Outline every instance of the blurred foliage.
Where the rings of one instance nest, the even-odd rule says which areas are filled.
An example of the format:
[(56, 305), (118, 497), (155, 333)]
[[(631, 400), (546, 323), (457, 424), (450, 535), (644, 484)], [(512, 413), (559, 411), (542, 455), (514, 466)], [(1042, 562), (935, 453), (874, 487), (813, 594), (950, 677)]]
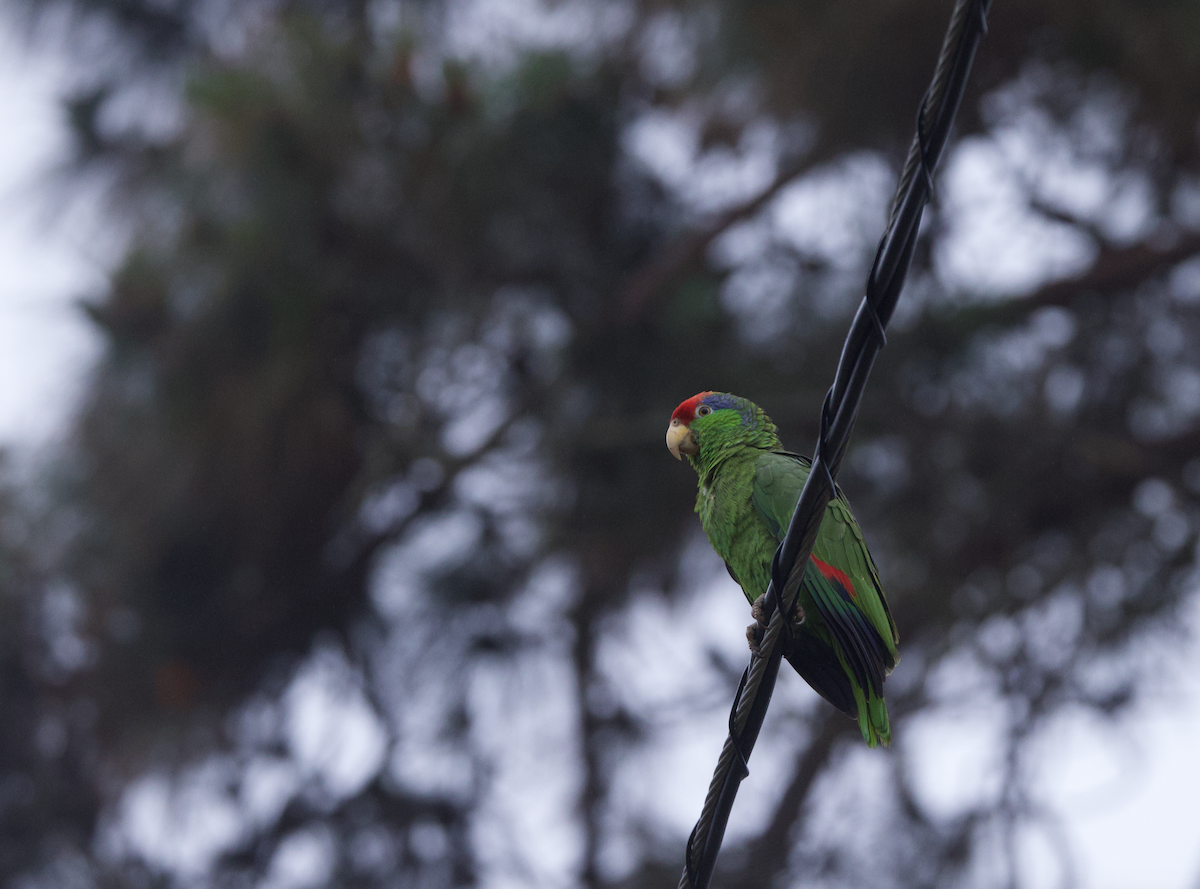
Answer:
[[(107, 343), (65, 444), (35, 481), (10, 480), (1, 497), (0, 870), (15, 885), (460, 885), (508, 882), (648, 886), (677, 878), (684, 836), (628, 801), (629, 763), (701, 718), (719, 729), (741, 665), (703, 640), (708, 691), (663, 704), (629, 691), (656, 678), (613, 669), (610, 656), (653, 601), (679, 616), (722, 574), (696, 540), (693, 478), (666, 455), (661, 434), (674, 404), (704, 388), (738, 391), (765, 406), (793, 448), (806, 448), (887, 207), (870, 170), (896, 170), (949, 13), (949, 3), (744, 2), (514, 5), (511, 33), (487, 21), (496, 4), (61, 0), (9, 3), (79, 65), (88, 85), (66, 102), (75, 176), (105, 182), (109, 211), (131, 234), (106, 288), (82, 304)], [(1200, 19), (1192, 2), (998, 2), (957, 134), (971, 145), (1017, 144), (1025, 218), (1078, 247), (1073, 275), (999, 300), (944, 272), (938, 258), (965, 223), (951, 205), (933, 214), (893, 336), (880, 361), (842, 478), (872, 541), (902, 634), (903, 664), (889, 685), (899, 746), (874, 760), (879, 784), (861, 808), (827, 816), (820, 788), (846, 778), (853, 725), (807, 697), (776, 703), (781, 791), (758, 836), (730, 839), (719, 882), (898, 886), (1005, 885), (1018, 830), (1055, 828), (1033, 792), (1024, 752), (1055, 715), (1080, 707), (1112, 715), (1134, 699), (1145, 638), (1169, 639), (1193, 575), (1200, 407), (1197, 167)], [(923, 804), (903, 737), (921, 716), (978, 701), (1000, 702), (1000, 791), (949, 815)], [(783, 236), (771, 201), (791, 187), (831, 181), (866, 209), (847, 243)], [(673, 181), (638, 137), (665, 120), (694, 141), (691, 173)], [(1101, 181), (1109, 197), (1082, 203), (1048, 173), (1065, 163)], [(506, 834), (549, 805), (554, 832), (532, 843)], [(744, 174), (763, 143), (776, 179)], [(665, 652), (685, 629), (666, 623), (653, 630)], [(298, 728), (318, 697), (325, 727)], [(314, 730), (340, 755), (305, 748)]]

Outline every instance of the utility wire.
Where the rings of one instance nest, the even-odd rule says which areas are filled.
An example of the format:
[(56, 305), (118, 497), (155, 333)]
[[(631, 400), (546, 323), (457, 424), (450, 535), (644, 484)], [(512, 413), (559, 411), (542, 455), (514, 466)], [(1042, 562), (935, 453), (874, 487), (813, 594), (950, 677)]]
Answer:
[(772, 561), (772, 579), (764, 598), (763, 619), (768, 623), (760, 641), (760, 655), (752, 658), (742, 677), (730, 716), (728, 733), (699, 819), (688, 840), (680, 889), (708, 889), (738, 786), (748, 773), (748, 761), (762, 725), (780, 666), (784, 646), (779, 641), (790, 625), (798, 591), (827, 505), (835, 490), (834, 483), (876, 355), (886, 342), (885, 329), (893, 313), (911, 263), (923, 210), (933, 194), (933, 175), (959, 107), (978, 43), (986, 33), (991, 0), (956, 0), (931, 84), (920, 103), (915, 134), (893, 201), (889, 220), (867, 280), (865, 295), (845, 341), (833, 383), (822, 406), (819, 438), (810, 471), (785, 536)]

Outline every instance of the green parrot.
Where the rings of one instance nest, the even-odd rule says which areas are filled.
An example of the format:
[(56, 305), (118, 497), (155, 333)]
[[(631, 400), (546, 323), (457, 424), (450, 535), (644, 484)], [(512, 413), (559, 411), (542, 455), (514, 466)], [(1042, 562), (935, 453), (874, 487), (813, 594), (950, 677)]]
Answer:
[[(703, 392), (681, 403), (673, 412), (666, 436), (667, 447), (678, 460), (685, 454), (700, 476), (696, 508), (708, 539), (750, 601), (756, 622), (761, 616), (759, 601), (769, 585), (772, 556), (784, 536), (810, 468), (809, 459), (782, 450), (774, 424), (758, 406), (743, 398), (726, 393)], [(891, 732), (883, 690), (884, 678), (898, 663), (898, 635), (863, 535), (840, 489), (826, 509), (800, 591), (791, 642), (784, 655), (800, 675), (830, 703), (856, 720), (869, 747), (890, 743)], [(747, 631), (754, 649), (753, 624)]]

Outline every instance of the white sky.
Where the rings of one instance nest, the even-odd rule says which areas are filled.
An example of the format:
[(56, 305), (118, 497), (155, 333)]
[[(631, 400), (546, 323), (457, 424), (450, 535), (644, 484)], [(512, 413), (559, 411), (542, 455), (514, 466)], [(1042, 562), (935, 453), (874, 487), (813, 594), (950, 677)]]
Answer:
[(56, 97), (65, 81), (61, 66), (28, 52), (7, 21), (0, 21), (0, 152), (0, 443), (27, 446), (42, 443), (60, 429), (79, 387), (82, 374), (97, 352), (98, 339), (73, 303), (102, 282), (102, 269), (96, 256), (89, 256), (82, 234), (72, 238), (70, 230), (82, 231), (77, 212), (55, 220), (45, 187), (56, 164), (65, 156), (66, 142)]
[[(90, 253), (86, 225), (51, 221), (43, 185), (66, 149), (57, 97), (66, 81), (62, 66), (27, 54), (7, 22), (0, 24), (0, 201), (0, 443), (32, 448), (50, 441), (63, 425), (88, 366), (98, 352), (98, 341), (72, 303), (103, 283), (104, 258)], [(1084, 717), (1065, 716), (1043, 740), (1045, 753), (1038, 764), (1048, 805), (1063, 814), (1085, 889), (1194, 889), (1200, 876), (1200, 821), (1195, 812), (1195, 797), (1200, 788), (1200, 759), (1194, 751), (1200, 732), (1200, 683), (1195, 678), (1200, 652), (1193, 649), (1163, 685), (1168, 691), (1131, 709), (1120, 721), (1121, 733), (1102, 732)], [(925, 803), (935, 811), (961, 804), (962, 793), (987, 792), (990, 748), (981, 738), (997, 713), (948, 710), (925, 717), (897, 747), (914, 761)], [(1005, 194), (986, 204), (1002, 187), (994, 170), (1002, 149), (975, 142), (948, 161), (945, 202), (964, 213), (975, 225), (962, 235), (947, 263), (977, 266), (977, 245), (998, 240), (980, 229), (1014, 219)], [(343, 732), (355, 719), (347, 719), (346, 704), (313, 694), (296, 703), (293, 745), (302, 752), (309, 740), (331, 750), (322, 722), (336, 721)], [(1051, 856), (1032, 841), (1025, 855), (1024, 885), (1036, 889), (1057, 885)], [(299, 838), (271, 879), (279, 885), (297, 884), (285, 871), (320, 855), (321, 836)], [(687, 756), (669, 755), (673, 768), (655, 771), (661, 778), (675, 777), (681, 761), (706, 770), (701, 778), (684, 782), (688, 788), (704, 786), (712, 757), (685, 744)], [(681, 801), (678, 787), (657, 786), (649, 808), (678, 803), (679, 824), (690, 824), (697, 811), (691, 800)], [(747, 145), (744, 178), (717, 183), (727, 190), (752, 189), (760, 175), (757, 145)], [(366, 724), (360, 735), (333, 746), (361, 760), (365, 745), (378, 744), (378, 730)], [(194, 825), (218, 849), (231, 827), (207, 828), (198, 808)], [(802, 201), (800, 187), (775, 210), (783, 227)], [(135, 801), (154, 810), (166, 789), (147, 784)], [(358, 773), (345, 777), (347, 763), (324, 763), (332, 779), (358, 781)], [(670, 135), (647, 125), (632, 135), (645, 141)], [(752, 807), (753, 781), (733, 817)], [(1022, 277), (1008, 265), (1005, 286)], [(371, 762), (383, 756), (372, 747)], [(782, 684), (797, 681), (789, 672)]]

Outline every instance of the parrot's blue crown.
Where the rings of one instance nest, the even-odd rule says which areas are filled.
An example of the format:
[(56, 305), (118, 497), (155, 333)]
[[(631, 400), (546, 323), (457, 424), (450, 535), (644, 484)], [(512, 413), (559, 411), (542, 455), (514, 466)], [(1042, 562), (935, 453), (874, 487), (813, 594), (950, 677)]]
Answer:
[(736, 410), (741, 416), (743, 425), (753, 425), (755, 420), (753, 405), (745, 399), (728, 393), (715, 393), (704, 398), (701, 403), (709, 405), (714, 410), (729, 409)]

